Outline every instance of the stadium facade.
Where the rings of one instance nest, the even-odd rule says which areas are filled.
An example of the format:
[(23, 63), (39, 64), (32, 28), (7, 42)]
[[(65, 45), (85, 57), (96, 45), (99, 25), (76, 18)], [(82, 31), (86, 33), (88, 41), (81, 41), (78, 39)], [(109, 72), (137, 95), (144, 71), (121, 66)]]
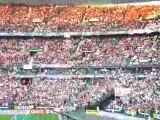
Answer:
[(58, 5), (56, 4), (61, 5), (67, 5), (65, 4), (78, 5), (82, 4), (85, 5), (96, 5), (111, 4), (115, 4), (130, 3), (143, 2), (147, 2), (156, 1), (158, 0), (26, 0), (28, 1), (24, 0), (0, 0), (0, 3), (3, 4), (18, 4), (33, 5), (55, 5), (53, 4)]

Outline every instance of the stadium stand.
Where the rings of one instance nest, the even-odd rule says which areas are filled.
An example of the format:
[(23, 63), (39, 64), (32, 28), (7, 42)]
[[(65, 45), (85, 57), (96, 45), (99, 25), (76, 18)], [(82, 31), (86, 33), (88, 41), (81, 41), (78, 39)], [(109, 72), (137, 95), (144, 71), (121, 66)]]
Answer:
[[(6, 33), (10, 34), (15, 33), (23, 33), (23, 36), (15, 37), (4, 37), (0, 38), (0, 106), (4, 107), (16, 105), (25, 106), (32, 105), (42, 107), (48, 107), (55, 111), (62, 113), (77, 110), (86, 106), (90, 103), (95, 104), (97, 101), (100, 102), (102, 98), (115, 94), (115, 88), (132, 89), (128, 94), (121, 92), (121, 96), (117, 97), (103, 108), (106, 110), (111, 110), (124, 112), (137, 111), (140, 113), (149, 113), (153, 109), (158, 114), (160, 110), (160, 43), (159, 30), (153, 33), (143, 34), (142, 33), (129, 35), (122, 35), (118, 34), (114, 35), (99, 35), (87, 37), (83, 36), (70, 36), (56, 37), (52, 36), (48, 38), (32, 36), (26, 38), (25, 34), (30, 33), (50, 33), (55, 32), (59, 33), (66, 32), (96, 32), (108, 32), (112, 31), (116, 32), (121, 31), (125, 31), (141, 29), (159, 29), (160, 21), (160, 5), (140, 5), (136, 6), (132, 5), (118, 6), (78, 6), (42, 6), (36, 7), (3, 5), (5, 6), (0, 6), (1, 15), (0, 13), (0, 29), (1, 33)], [(18, 120), (24, 117), (23, 116), (19, 116)]]
[[(159, 35), (144, 36), (129, 36), (123, 37), (119, 36), (111, 37), (101, 37), (81, 38), (74, 39), (74, 38), (67, 39), (63, 38), (63, 39), (59, 38), (53, 39), (55, 38), (49, 39), (39, 39), (35, 38), (29, 39), (2, 39), (0, 42), (1, 54), (0, 61), (1, 65), (25, 64), (26, 64), (32, 61), (33, 64), (59, 64), (67, 66), (94, 66), (117, 65), (122, 65), (120, 66), (130, 65), (159, 64), (160, 59), (159, 54), (160, 44), (160, 40)], [(35, 56), (30, 56), (30, 50), (35, 49), (37, 52)]]
[(150, 5), (144, 6), (118, 6), (114, 7), (92, 6), (48, 6), (36, 7), (16, 6), (12, 6), (6, 5), (8, 6), (0, 6), (1, 16), (0, 31), (11, 32), (54, 32), (61, 31), (65, 32), (69, 31), (69, 32), (92, 31), (113, 31), (126, 30), (142, 28), (142, 29), (147, 28), (154, 28), (158, 27), (160, 21), (159, 20), (159, 16), (160, 12), (159, 5), (155, 6)]

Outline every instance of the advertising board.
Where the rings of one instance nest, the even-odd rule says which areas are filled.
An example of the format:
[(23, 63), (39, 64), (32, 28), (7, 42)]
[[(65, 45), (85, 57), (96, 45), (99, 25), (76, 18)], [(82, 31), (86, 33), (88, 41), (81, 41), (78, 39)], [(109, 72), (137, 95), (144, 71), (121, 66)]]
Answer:
[(32, 105), (28, 106), (14, 106), (14, 110), (29, 110), (34, 108), (34, 106)]
[(49, 111), (44, 109), (39, 109), (35, 110), (30, 110), (30, 114), (39, 114), (44, 115), (49, 113)]
[(30, 111), (28, 110), (0, 110), (0, 115), (25, 115), (30, 113)]

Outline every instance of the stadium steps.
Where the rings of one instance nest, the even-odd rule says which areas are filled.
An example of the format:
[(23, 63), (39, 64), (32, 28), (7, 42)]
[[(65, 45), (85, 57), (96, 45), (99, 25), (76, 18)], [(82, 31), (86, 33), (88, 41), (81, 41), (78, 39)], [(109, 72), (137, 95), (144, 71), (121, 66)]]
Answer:
[(70, 57), (72, 58), (76, 57), (79, 53), (81, 45), (83, 45), (85, 42), (85, 40), (83, 40), (79, 42), (74, 54)]
[(110, 94), (112, 95), (107, 96), (97, 103), (95, 104), (97, 105), (101, 108), (99, 109), (104, 109), (104, 106), (107, 106), (111, 101), (115, 100), (115, 98), (114, 94)]
[(91, 89), (91, 87), (87, 82), (86, 85), (84, 86), (86, 86), (85, 90), (81, 91), (78, 95), (77, 97), (79, 98), (79, 97), (84, 95), (86, 93)]
[(99, 104), (104, 100), (106, 99), (111, 95), (104, 93), (103, 94), (99, 99), (98, 97), (96, 98), (92, 101), (93, 104), (99, 106)]

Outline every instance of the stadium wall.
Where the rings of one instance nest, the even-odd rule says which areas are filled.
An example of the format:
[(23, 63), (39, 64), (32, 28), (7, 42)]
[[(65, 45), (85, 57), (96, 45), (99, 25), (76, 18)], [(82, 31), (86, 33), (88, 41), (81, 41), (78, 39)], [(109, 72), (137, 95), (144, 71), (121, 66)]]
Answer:
[(17, 5), (21, 4), (30, 5), (55, 5), (55, 4), (58, 5), (64, 5), (68, 4), (79, 5), (85, 4), (86, 5), (96, 5), (111, 4), (116, 4), (129, 3), (144, 2), (159, 1), (157, 0), (26, 0), (28, 1), (24, 0), (0, 0), (0, 3), (3, 4), (12, 4)]

